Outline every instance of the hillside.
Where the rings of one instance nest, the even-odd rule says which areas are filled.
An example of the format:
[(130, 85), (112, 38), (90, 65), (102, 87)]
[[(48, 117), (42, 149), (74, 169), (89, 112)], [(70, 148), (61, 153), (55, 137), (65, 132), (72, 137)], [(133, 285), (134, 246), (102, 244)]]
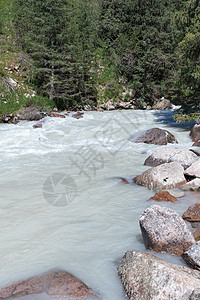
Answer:
[(2, 46), (0, 54), (1, 98), (1, 114), (12, 112), (25, 105), (28, 98), (35, 105), (42, 106), (47, 109), (56, 106), (60, 109), (80, 108), (85, 105), (91, 108), (108, 101), (115, 102), (122, 100), (128, 101), (132, 97), (140, 108), (151, 106), (159, 99), (164, 97), (176, 104), (182, 104), (184, 114), (188, 112), (193, 119), (199, 116), (193, 112), (197, 112), (200, 98), (199, 21), (199, 14), (200, 6), (197, 0), (187, 1), (145, 1), (129, 0), (125, 2), (120, 0), (92, 0), (83, 3), (79, 0), (75, 0), (69, 3), (65, 0), (54, 1), (50, 0), (41, 1), (29, 0), (25, 2), (21, 0), (0, 0), (0, 38)]

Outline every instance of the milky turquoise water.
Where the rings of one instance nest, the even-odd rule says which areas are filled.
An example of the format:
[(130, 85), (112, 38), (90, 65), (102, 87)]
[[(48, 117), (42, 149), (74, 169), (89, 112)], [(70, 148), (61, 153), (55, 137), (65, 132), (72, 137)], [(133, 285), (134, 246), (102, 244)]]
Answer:
[[(35, 122), (21, 122), (16, 125), (0, 124), (0, 224), (1, 232), (0, 255), (1, 259), (0, 286), (44, 272), (51, 269), (60, 268), (72, 273), (102, 295), (103, 300), (122, 300), (126, 299), (117, 275), (116, 267), (119, 260), (127, 250), (138, 250), (145, 251), (138, 222), (139, 217), (146, 207), (154, 203), (146, 200), (154, 194), (150, 190), (134, 184), (128, 185), (121, 183), (118, 177), (125, 177), (129, 179), (145, 171), (148, 167), (143, 165), (144, 161), (152, 151), (159, 147), (155, 145), (135, 144), (129, 140), (130, 136), (136, 136), (142, 131), (153, 127), (157, 127), (169, 130), (179, 141), (179, 145), (169, 145), (169, 147), (189, 148), (192, 144), (189, 138), (188, 124), (184, 127), (174, 126), (169, 112), (161, 113), (156, 113), (152, 111), (130, 111), (96, 112), (86, 112), (83, 118), (78, 120), (70, 117), (64, 119), (48, 117), (42, 129), (36, 129), (32, 127)], [(180, 198), (176, 204), (170, 203), (160, 203), (175, 210), (181, 215), (188, 206), (200, 200), (198, 194), (186, 193), (185, 198)], [(159, 256), (174, 263), (184, 264), (181, 259), (173, 256), (160, 254)]]

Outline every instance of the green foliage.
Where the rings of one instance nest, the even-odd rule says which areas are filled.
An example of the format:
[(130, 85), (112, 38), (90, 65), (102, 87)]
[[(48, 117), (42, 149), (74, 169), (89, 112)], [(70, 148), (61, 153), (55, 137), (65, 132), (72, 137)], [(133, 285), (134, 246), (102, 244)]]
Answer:
[[(200, 95), (200, 5), (198, 0), (176, 1), (168, 0), (88, 0), (84, 1), (76, 0), (26, 0), (0, 0), (0, 40), (2, 46), (0, 50), (0, 61), (9, 61), (12, 55), (20, 52), (17, 46), (21, 47), (20, 51), (29, 55), (28, 63), (23, 70), (26, 75), (25, 84), (32, 85), (37, 92), (37, 96), (34, 101), (42, 106), (42, 102), (52, 106), (54, 102), (61, 109), (86, 104), (95, 105), (98, 97), (100, 102), (110, 100), (116, 101), (122, 97), (123, 86), (130, 87), (136, 91), (136, 97), (141, 108), (154, 102), (154, 100), (163, 96), (182, 106), (182, 114), (178, 117), (185, 121), (187, 112), (189, 119), (198, 117), (193, 113), (199, 110)], [(4, 69), (5, 65), (0, 64), (0, 77), (5, 79), (7, 75)], [(5, 80), (1, 79), (0, 88), (6, 93)], [(6, 94), (7, 99), (12, 98), (11, 94)], [(129, 101), (128, 93), (124, 100)], [(12, 24), (16, 27), (14, 31)]]

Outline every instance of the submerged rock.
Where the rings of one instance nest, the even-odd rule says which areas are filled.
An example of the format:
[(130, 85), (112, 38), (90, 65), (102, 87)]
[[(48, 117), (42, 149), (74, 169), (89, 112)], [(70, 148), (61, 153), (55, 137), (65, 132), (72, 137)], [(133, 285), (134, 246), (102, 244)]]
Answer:
[(200, 241), (190, 247), (187, 251), (182, 254), (182, 257), (184, 260), (188, 265), (190, 267), (194, 269), (200, 270)]
[(83, 114), (85, 113), (82, 112), (78, 112), (74, 114), (73, 113), (72, 117), (78, 119), (83, 118)]
[(173, 134), (172, 135), (169, 131), (158, 128), (153, 128), (146, 131), (144, 131), (146, 132), (137, 138), (138, 139), (133, 140), (133, 142), (138, 143), (156, 144), (159, 145), (165, 145), (168, 143), (178, 143)]
[(152, 205), (144, 211), (142, 215), (140, 216), (139, 221), (145, 245), (147, 249), (153, 250), (157, 252), (164, 252), (180, 256), (186, 250), (195, 243), (194, 237), (187, 226), (183, 220), (176, 212), (171, 209), (166, 207), (162, 207), (158, 205)]
[(133, 179), (134, 182), (140, 185), (145, 186), (150, 189), (156, 191), (170, 189), (182, 185), (187, 182), (186, 181), (183, 173), (184, 169), (180, 164), (176, 162), (171, 162), (173, 163), (166, 163), (153, 168), (151, 168), (147, 170), (140, 175), (134, 178)]
[(45, 119), (41, 119), (41, 120), (33, 125), (33, 128), (42, 128), (42, 127), (46, 120)]
[(200, 273), (195, 270), (169, 263), (150, 254), (138, 251), (128, 251), (122, 259), (118, 268), (118, 274), (121, 280), (128, 299), (133, 300), (163, 300), (172, 299), (181, 300), (198, 299), (196, 298), (190, 298), (194, 295), (196, 295), (200, 288)]
[(162, 164), (165, 163), (175, 162), (175, 161), (182, 165), (184, 168), (185, 169), (187, 168), (198, 159), (198, 156), (196, 154), (189, 150), (183, 149), (173, 149), (165, 147), (161, 147), (157, 149), (145, 160), (144, 165), (152, 166), (154, 167)]
[(97, 295), (81, 281), (69, 273), (65, 271), (51, 271), (42, 275), (36, 276), (26, 280), (19, 281), (14, 283), (9, 286), (0, 289), (0, 299), (8, 299), (11, 297), (15, 298), (33, 294), (39, 294), (46, 293), (47, 295), (64, 296), (71, 297), (77, 300), (82, 299), (80, 300), (85, 300), (92, 296), (97, 297)]
[(152, 200), (160, 202), (170, 202), (174, 203), (177, 202), (177, 198), (173, 196), (167, 191), (159, 191), (161, 192), (157, 192), (155, 195), (148, 199), (148, 200)]
[(55, 112), (51, 112), (50, 115), (50, 117), (65, 118), (65, 115), (59, 114)]
[(197, 204), (192, 205), (183, 213), (182, 218), (190, 222), (200, 222), (200, 203), (195, 203)]

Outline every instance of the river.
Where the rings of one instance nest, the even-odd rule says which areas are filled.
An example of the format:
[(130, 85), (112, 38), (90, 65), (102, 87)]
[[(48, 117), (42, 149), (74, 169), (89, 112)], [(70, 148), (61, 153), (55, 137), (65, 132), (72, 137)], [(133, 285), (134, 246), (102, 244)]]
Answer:
[[(0, 286), (57, 268), (63, 269), (72, 273), (102, 295), (103, 300), (126, 300), (116, 269), (117, 263), (127, 250), (137, 250), (146, 251), (142, 239), (138, 221), (140, 214), (154, 201), (148, 202), (147, 199), (152, 196), (153, 192), (143, 187), (133, 184), (129, 185), (121, 183), (119, 177), (131, 178), (145, 171), (148, 167), (143, 165), (144, 161), (158, 145), (136, 144), (130, 141), (130, 136), (136, 136), (144, 130), (154, 127), (166, 129), (173, 133), (179, 142), (179, 145), (167, 145), (171, 147), (189, 148), (192, 144), (189, 135), (189, 125), (182, 126), (176, 125), (172, 119), (170, 111), (161, 112), (149, 111), (129, 110), (129, 111), (95, 112), (85, 112), (83, 118), (78, 120), (68, 116), (64, 119), (58, 118), (48, 118), (41, 129), (32, 128), (34, 122), (21, 122), (16, 125), (6, 124), (0, 124), (0, 158), (1, 170), (0, 193), (0, 218), (1, 238), (0, 251), (1, 263)], [(192, 203), (200, 202), (197, 194), (186, 193), (184, 198), (179, 198), (177, 203), (158, 203), (173, 209), (181, 215)], [(160, 254), (159, 256), (174, 263), (184, 264), (181, 259), (174, 256)]]

